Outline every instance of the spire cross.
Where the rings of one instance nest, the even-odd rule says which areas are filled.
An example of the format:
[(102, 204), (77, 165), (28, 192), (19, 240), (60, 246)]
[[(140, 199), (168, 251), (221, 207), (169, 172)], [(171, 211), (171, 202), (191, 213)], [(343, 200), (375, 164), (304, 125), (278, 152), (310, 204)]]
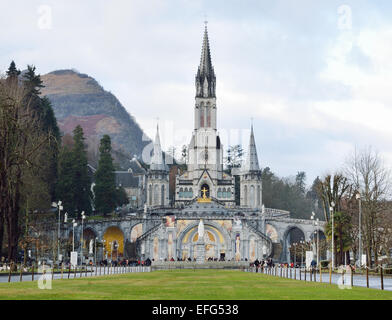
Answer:
[(206, 199), (206, 194), (208, 190), (207, 188), (206, 190), (205, 186), (201, 191), (203, 192), (203, 199)]

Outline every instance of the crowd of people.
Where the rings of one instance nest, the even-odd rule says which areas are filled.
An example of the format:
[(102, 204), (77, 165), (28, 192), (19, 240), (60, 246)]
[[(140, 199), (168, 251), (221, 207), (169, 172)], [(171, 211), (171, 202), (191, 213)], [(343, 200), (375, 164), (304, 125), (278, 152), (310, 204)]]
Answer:
[[(271, 268), (272, 268), (276, 266), (272, 259), (273, 258), (269, 258), (265, 261), (263, 260), (259, 261), (257, 258), (253, 263), (250, 264), (251, 267), (256, 267), (256, 272), (258, 272), (258, 269), (263, 269), (264, 267)], [(299, 264), (295, 264), (292, 262), (290, 263), (281, 263), (277, 265), (281, 267), (282, 268), (299, 268), (300, 266)], [(312, 271), (316, 269), (317, 267), (317, 262), (314, 260), (312, 260), (310, 264), (310, 267)]]

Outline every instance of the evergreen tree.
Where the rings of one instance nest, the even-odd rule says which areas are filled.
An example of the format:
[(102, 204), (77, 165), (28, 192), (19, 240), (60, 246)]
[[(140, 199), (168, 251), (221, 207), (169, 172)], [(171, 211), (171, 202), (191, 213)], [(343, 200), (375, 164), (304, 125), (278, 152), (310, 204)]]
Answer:
[(36, 70), (35, 66), (29, 65), (26, 67), (28, 68), (27, 72), (23, 75), (25, 87), (27, 88), (30, 93), (37, 96), (41, 94), (40, 89), (44, 86), (42, 81), (40, 77), (40, 75), (35, 74), (35, 70)]
[(58, 166), (58, 182), (56, 188), (56, 193), (57, 199), (62, 201), (64, 209), (64, 212), (74, 213), (76, 209), (75, 203), (74, 186), (75, 182), (74, 181), (75, 174), (74, 173), (74, 162), (73, 155), (71, 147), (64, 145), (61, 150), (59, 155)]
[(129, 200), (126, 192), (124, 188), (121, 186), (116, 189), (116, 205), (120, 207), (129, 203)]
[(51, 199), (52, 201), (56, 201), (55, 194), (56, 184), (58, 180), (58, 166), (59, 148), (61, 139), (60, 132), (54, 112), (50, 101), (47, 97), (43, 97), (40, 101), (41, 106), (40, 111), (41, 109), (40, 119), (42, 126), (43, 131), (51, 137), (50, 142), (47, 146), (45, 151), (43, 154), (44, 158), (42, 159), (47, 163), (45, 171), (45, 175), (44, 180), (47, 182)]
[(12, 61), (9, 67), (7, 72), (6, 73), (8, 78), (14, 78), (19, 76), (21, 72), (21, 71), (16, 68), (16, 65), (14, 61)]
[(79, 125), (74, 129), (73, 134), (74, 144), (72, 149), (73, 159), (73, 187), (74, 197), (75, 211), (76, 209), (79, 216), (83, 210), (86, 213), (91, 213), (92, 210), (91, 205), (92, 194), (90, 189), (91, 183), (88, 173), (87, 146), (86, 148), (84, 135), (82, 127)]
[(115, 209), (117, 200), (117, 194), (115, 182), (115, 177), (113, 161), (111, 154), (111, 140), (108, 135), (104, 135), (101, 140), (99, 149), (100, 153), (100, 157), (98, 167), (95, 176), (96, 180), (95, 181), (94, 191), (95, 197), (95, 207), (96, 211), (104, 214), (105, 215), (111, 212)]

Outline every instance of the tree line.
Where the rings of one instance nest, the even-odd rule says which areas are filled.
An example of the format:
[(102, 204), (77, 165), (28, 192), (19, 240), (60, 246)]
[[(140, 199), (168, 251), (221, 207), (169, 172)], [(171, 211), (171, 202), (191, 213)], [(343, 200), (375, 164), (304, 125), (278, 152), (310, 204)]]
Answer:
[(16, 64), (12, 61), (5, 75), (0, 78), (0, 255), (6, 246), (8, 261), (18, 261), (18, 248), (27, 249), (30, 237), (29, 222), (33, 220), (35, 215), (49, 210), (52, 202), (56, 202), (61, 199), (70, 216), (78, 216), (83, 210), (87, 214), (91, 213), (94, 207), (96, 212), (106, 214), (112, 212), (114, 208), (128, 202), (124, 188), (116, 188), (113, 160), (111, 156), (111, 141), (108, 135), (103, 136), (100, 143), (100, 159), (95, 175), (95, 187), (91, 190), (91, 184), (93, 176), (88, 174), (87, 157), (87, 148), (82, 128), (79, 126), (74, 129), (72, 141), (63, 141), (50, 100), (46, 97), (41, 97), (40, 89), (44, 87), (43, 83), (34, 66), (27, 66), (27, 70), (23, 73), (17, 69)]
[[(359, 232), (361, 228), (363, 253), (366, 254), (366, 262), (369, 267), (384, 261), (379, 257), (386, 257), (387, 262), (391, 260), (392, 232), (391, 173), (385, 165), (381, 156), (370, 147), (355, 151), (348, 155), (346, 161), (333, 173), (326, 174), (315, 179), (310, 187), (306, 188), (306, 172), (298, 172), (294, 178), (280, 178), (267, 167), (262, 170), (262, 191), (263, 203), (266, 207), (287, 210), (291, 212), (291, 217), (295, 218), (310, 219), (312, 212), (316, 213), (314, 218), (319, 218), (322, 226), (324, 226), (330, 250), (334, 255), (336, 264), (343, 264), (359, 257)], [(242, 147), (237, 145), (228, 148), (225, 164), (229, 171), (233, 168), (237, 168), (241, 166), (243, 155)], [(359, 223), (359, 199), (361, 203), (361, 227)], [(332, 251), (332, 228), (334, 232), (334, 247)], [(332, 227), (332, 214), (334, 218), (333, 228)]]

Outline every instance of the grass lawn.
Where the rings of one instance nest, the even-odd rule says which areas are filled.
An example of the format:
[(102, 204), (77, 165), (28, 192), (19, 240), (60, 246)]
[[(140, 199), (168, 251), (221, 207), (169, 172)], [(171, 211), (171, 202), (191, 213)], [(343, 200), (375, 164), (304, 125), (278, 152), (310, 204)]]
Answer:
[(164, 299), (171, 300), (175, 299), (188, 300), (196, 299), (205, 300), (221, 300), (231, 299), (235, 300), (248, 299), (278, 299), (283, 300), (290, 299), (332, 299), (336, 300), (357, 299), (385, 299), (392, 300), (392, 292), (356, 287), (349, 290), (341, 290), (335, 285), (286, 279), (267, 275), (237, 271), (221, 270), (169, 270), (167, 271), (156, 271), (149, 273), (137, 273), (99, 277), (56, 280), (52, 282), (52, 290), (41, 290), (37, 288), (37, 282), (0, 283), (0, 299), (44, 299), (48, 300), (63, 299), (150, 299), (157, 300)]

